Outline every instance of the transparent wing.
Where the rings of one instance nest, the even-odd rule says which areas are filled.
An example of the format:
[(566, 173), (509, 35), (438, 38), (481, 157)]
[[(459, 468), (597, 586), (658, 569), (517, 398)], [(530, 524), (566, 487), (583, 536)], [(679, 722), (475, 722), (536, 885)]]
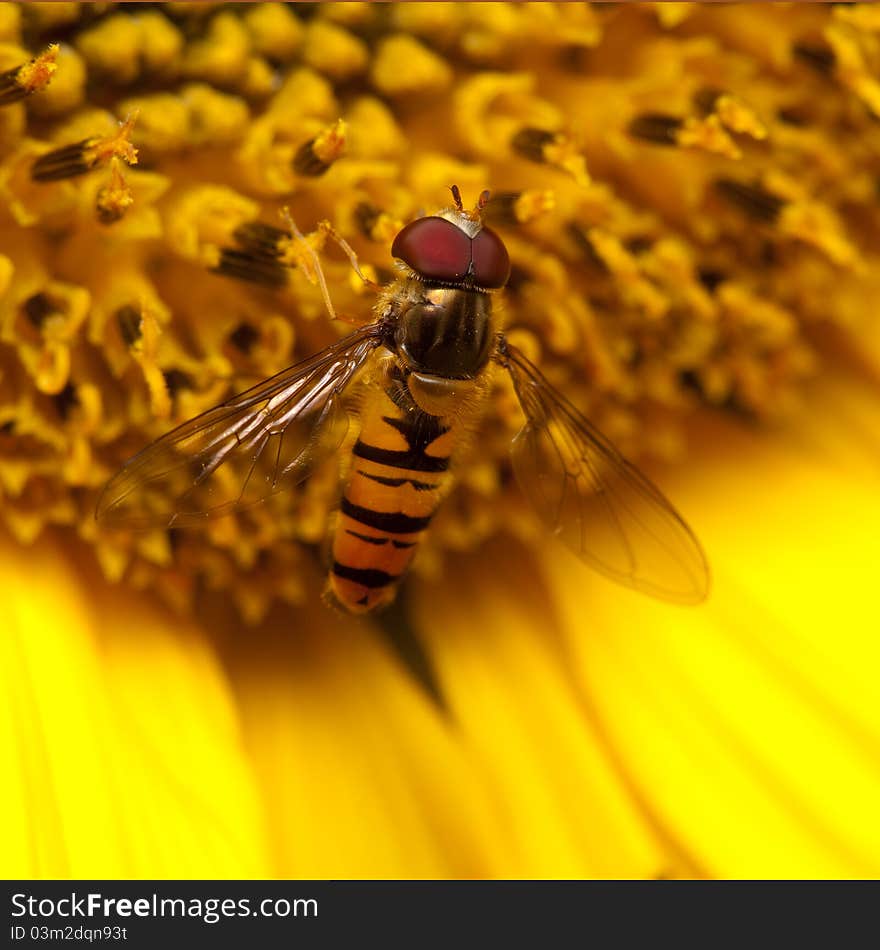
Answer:
[(552, 533), (566, 543), (583, 561), (612, 580), (658, 598), (679, 603), (699, 603), (708, 595), (709, 569), (702, 548), (686, 522), (654, 484), (618, 453), (611, 443), (558, 392), (522, 353), (505, 342), (501, 350), (528, 422), (515, 439), (511, 450), (514, 470), (525, 495)]
[(339, 396), (381, 341), (380, 326), (371, 325), (358, 330), (314, 356), (180, 425), (131, 458), (105, 487), (95, 513), (101, 523), (115, 527), (139, 528), (183, 526), (202, 522), (206, 518), (248, 507), (283, 489), (293, 487), (306, 479), (314, 467), (338, 448), (348, 428), (348, 416)]

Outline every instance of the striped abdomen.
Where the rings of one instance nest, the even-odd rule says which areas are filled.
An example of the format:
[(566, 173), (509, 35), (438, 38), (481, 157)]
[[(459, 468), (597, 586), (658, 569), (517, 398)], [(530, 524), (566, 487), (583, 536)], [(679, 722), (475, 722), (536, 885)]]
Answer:
[(451, 482), (450, 455), (462, 427), (452, 422), (447, 424), (417, 407), (399, 377), (391, 376), (385, 389), (379, 389), (367, 399), (361, 414), (362, 423), (359, 438), (353, 447), (351, 471), (342, 496), (332, 551), (332, 559), (328, 588), (335, 600), (350, 612), (361, 613), (386, 605), (394, 598), (396, 587), (408, 567), (421, 538)]

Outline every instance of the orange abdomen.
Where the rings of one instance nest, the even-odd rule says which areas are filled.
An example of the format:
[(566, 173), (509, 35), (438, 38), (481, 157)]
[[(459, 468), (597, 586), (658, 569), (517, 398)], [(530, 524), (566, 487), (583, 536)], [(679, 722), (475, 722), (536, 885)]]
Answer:
[(458, 428), (417, 408), (399, 382), (390, 381), (388, 387), (369, 396), (362, 410), (360, 435), (352, 450), (352, 468), (342, 496), (334, 540), (328, 590), (339, 605), (352, 612), (363, 613), (388, 604), (395, 596), (397, 585), (405, 573), (423, 535), (452, 481), (448, 468)]

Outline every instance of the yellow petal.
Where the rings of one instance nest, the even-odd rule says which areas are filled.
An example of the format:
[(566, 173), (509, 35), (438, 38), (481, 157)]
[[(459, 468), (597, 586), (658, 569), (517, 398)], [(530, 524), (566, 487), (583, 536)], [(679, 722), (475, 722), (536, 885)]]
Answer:
[(558, 604), (567, 657), (639, 792), (652, 800), (665, 826), (705, 873), (728, 877), (876, 876), (880, 868), (880, 822), (875, 805), (880, 798), (880, 717), (875, 672), (880, 662), (880, 616), (875, 593), (875, 540), (880, 532), (880, 504), (874, 471), (849, 452), (845, 468), (834, 464), (821, 451), (821, 421), (813, 428), (807, 418), (800, 437), (759, 435), (729, 423), (716, 423), (705, 434), (705, 457), (682, 476), (664, 480), (701, 535), (713, 566), (715, 588), (707, 605), (684, 611), (633, 596), (581, 573), (563, 551), (547, 550), (545, 565)]
[(333, 614), (318, 604), (305, 611), (277, 614), (256, 635), (234, 641), (231, 658), (248, 747), (261, 780), (277, 875), (288, 877), (484, 877), (493, 871), (486, 857), (503, 844), (488, 797), (458, 741), (456, 729), (411, 682), (370, 625)]
[(510, 543), (490, 545), (478, 556), (462, 556), (446, 566), (445, 582), (418, 585), (415, 600), (417, 625), (426, 638), (471, 766), (489, 790), (503, 834), (492, 855), (491, 873), (498, 877), (640, 877), (688, 873), (686, 858), (655, 832), (653, 819), (619, 779), (617, 766), (565, 666), (560, 661), (548, 591), (528, 558), (512, 556)]
[(177, 620), (144, 599), (107, 586), (93, 569), (84, 568), (54, 543), (45, 540), (23, 553), (4, 537), (0, 546), (0, 587), (6, 618), (0, 673), (5, 700), (0, 715), (0, 745), (9, 764), (0, 793), (7, 822), (2, 867), (4, 877), (240, 877), (268, 875), (262, 823), (223, 673), (201, 633), (191, 623)]

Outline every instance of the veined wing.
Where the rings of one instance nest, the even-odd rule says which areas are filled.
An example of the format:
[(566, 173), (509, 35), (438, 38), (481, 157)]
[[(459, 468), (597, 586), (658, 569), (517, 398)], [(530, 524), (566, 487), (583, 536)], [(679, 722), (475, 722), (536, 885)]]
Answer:
[(248, 390), (180, 425), (131, 458), (106, 486), (96, 508), (96, 517), (106, 525), (139, 529), (191, 525), (210, 517), (249, 507), (275, 492), (300, 484), (316, 466), (340, 446), (348, 427), (348, 416), (339, 396), (383, 338), (379, 325), (373, 324), (353, 333), (310, 358), (287, 369)]
[(504, 341), (500, 353), (509, 371), (528, 422), (515, 439), (511, 450), (515, 474), (526, 496), (552, 533), (566, 543), (583, 561), (612, 580), (658, 598), (679, 603), (699, 603), (708, 595), (709, 569), (702, 548), (686, 522), (655, 485), (621, 455), (607, 439), (557, 391), (522, 353)]

